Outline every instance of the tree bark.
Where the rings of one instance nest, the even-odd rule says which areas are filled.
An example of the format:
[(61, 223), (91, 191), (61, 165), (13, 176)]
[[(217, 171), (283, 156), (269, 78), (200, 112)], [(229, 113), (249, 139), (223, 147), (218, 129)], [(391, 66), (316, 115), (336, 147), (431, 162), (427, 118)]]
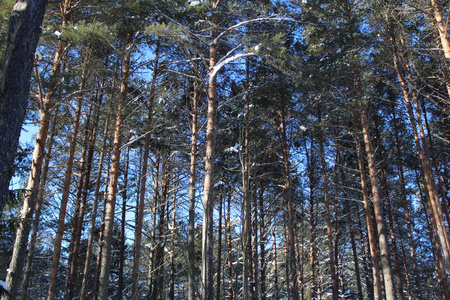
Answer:
[[(189, 207), (188, 226), (189, 226), (188, 239), (188, 300), (195, 300), (196, 290), (196, 272), (195, 263), (196, 259), (195, 252), (195, 226), (196, 182), (197, 151), (198, 127), (198, 103), (200, 95), (200, 81), (196, 79), (193, 84), (192, 108), (191, 137), (190, 162), (189, 197)], [(194, 64), (194, 71), (198, 79), (198, 77), (198, 64)]]
[[(326, 225), (327, 231), (328, 251), (330, 272), (332, 283), (332, 300), (338, 300), (338, 292), (339, 284), (337, 275), (336, 271), (335, 260), (335, 256), (333, 242), (333, 234), (331, 220), (332, 216), (331, 215), (330, 203), (328, 187), (327, 164), (325, 159), (324, 140), (323, 128), (320, 128), (319, 137), (319, 145), (321, 160), (321, 167), (323, 184), (324, 192), (324, 196), (326, 215)], [(320, 110), (318, 114), (318, 120), (320, 124), (322, 122), (321, 117)]]
[(78, 138), (78, 133), (80, 125), (82, 100), (81, 96), (78, 100), (77, 108), (75, 113), (71, 137), (70, 140), (69, 152), (64, 177), (63, 189), (60, 203), (58, 223), (54, 246), (54, 250), (50, 274), (48, 294), (47, 299), (52, 300), (56, 297), (55, 293), (56, 289), (57, 276), (60, 259), (61, 250), (65, 224), (65, 220), (72, 179), (72, 173), (73, 165)]
[(88, 279), (92, 253), (92, 249), (94, 240), (95, 230), (95, 225), (97, 217), (98, 204), (100, 196), (100, 186), (102, 181), (101, 179), (106, 152), (108, 137), (108, 133), (109, 123), (111, 114), (109, 110), (104, 124), (103, 125), (104, 129), (103, 134), (103, 141), (100, 154), (98, 166), (98, 173), (97, 173), (92, 210), (91, 222), (89, 232), (86, 254), (83, 271), (83, 277), (80, 292), (80, 299), (83, 300), (86, 298)]
[(155, 94), (156, 82), (158, 74), (159, 63), (160, 41), (158, 40), (156, 44), (154, 65), (151, 83), (148, 107), (147, 120), (143, 156), (142, 169), (141, 174), (142, 178), (140, 183), (139, 200), (138, 210), (136, 223), (134, 247), (134, 254), (132, 278), (132, 299), (136, 299), (137, 295), (139, 283), (139, 274), (141, 251), (142, 230), (146, 197), (145, 198), (146, 190), (146, 186), (148, 171), (148, 164), (151, 139), (151, 133), (153, 125), (153, 110)]
[(281, 130), (283, 150), (284, 175), (285, 179), (284, 188), (284, 194), (285, 204), (287, 208), (287, 213), (286, 217), (287, 225), (287, 232), (288, 236), (287, 243), (289, 274), (289, 290), (291, 294), (291, 299), (295, 300), (299, 300), (298, 282), (298, 278), (295, 243), (295, 231), (294, 227), (295, 221), (295, 214), (292, 201), (291, 191), (289, 155), (289, 149), (287, 139), (287, 132), (285, 114), (285, 108), (283, 107), (280, 112)]
[[(212, 300), (214, 296), (213, 287), (213, 251), (212, 247), (213, 239), (213, 215), (214, 185), (214, 165), (215, 155), (216, 133), (216, 123), (217, 105), (216, 101), (217, 95), (217, 81), (215, 74), (209, 77), (208, 88), (208, 102), (207, 117), (206, 140), (205, 170), (204, 177), (204, 190), (203, 209), (204, 207), (202, 230), (202, 265), (201, 269), (202, 289), (202, 298), (205, 300)], [(212, 73), (218, 59), (217, 58), (218, 45), (215, 39), (218, 36), (217, 29), (213, 28), (211, 35), (211, 42), (209, 48), (209, 66)]]
[(44, 200), (45, 186), (46, 186), (49, 168), (49, 164), (52, 157), (52, 148), (55, 134), (58, 129), (57, 118), (53, 115), (51, 122), (51, 128), (50, 135), (47, 142), (47, 149), (45, 157), (44, 167), (42, 172), (41, 181), (39, 187), (38, 196), (36, 205), (35, 210), (35, 215), (33, 221), (33, 226), (31, 236), (29, 243), (29, 247), (27, 257), (26, 265), (24, 271), (22, 286), (21, 300), (28, 300), (28, 289), (31, 275), (32, 271), (32, 266), (37, 239), (37, 235), (39, 230), (40, 218)]
[(106, 204), (106, 211), (104, 237), (102, 249), (102, 258), (100, 267), (99, 290), (99, 300), (108, 300), (109, 277), (110, 269), (111, 251), (111, 247), (113, 231), (116, 199), (118, 182), (120, 171), (120, 156), (122, 144), (122, 135), (124, 119), (124, 109), (128, 91), (128, 85), (130, 73), (130, 66), (131, 54), (134, 47), (132, 33), (128, 33), (128, 39), (124, 48), (124, 54), (122, 62), (121, 81), (120, 93), (118, 99), (116, 119), (113, 144), (113, 153), (111, 165), (111, 170), (110, 181), (108, 191), (108, 196)]
[(23, 122), (27, 111), (31, 75), (35, 61), (35, 53), (41, 32), (41, 26), (44, 16), (46, 7), (48, 0), (18, 0), (15, 4), (11, 13), (7, 38), (5, 55), (2, 62), (2, 75), (0, 83), (0, 217), (1, 219), (6, 196), (8, 192), (10, 180), (13, 175), (14, 171), (12, 167), (16, 153)]
[(375, 167), (376, 165), (372, 148), (368, 119), (366, 109), (362, 103), (360, 103), (360, 116), (363, 134), (363, 138), (368, 162), (369, 175), (373, 197), (372, 201), (374, 208), (376, 225), (378, 233), (378, 240), (380, 249), (381, 263), (383, 274), (385, 290), (385, 295), (387, 300), (395, 300), (395, 293), (392, 275), (392, 271), (389, 257), (390, 251), (389, 253), (386, 231), (386, 226), (385, 222), (382, 202), (379, 187), (378, 180), (376, 176), (377, 172)]
[(6, 282), (9, 292), (10, 298), (14, 299), (17, 293), (22, 275), (24, 260), (23, 258), (25, 254), (34, 211), (39, 191), (42, 168), (42, 164), (45, 154), (46, 143), (48, 134), (50, 121), (53, 111), (55, 99), (55, 92), (57, 85), (57, 78), (60, 72), (61, 62), (66, 52), (65, 43), (59, 43), (56, 50), (53, 62), (52, 71), (50, 79), (50, 85), (44, 98), (40, 99), (40, 110), (39, 127), (34, 148), (31, 168), (26, 190), (27, 194), (24, 200), (23, 208), (21, 212), (21, 217), (22, 221), (17, 231), (16, 236), (13, 253), (8, 272)]

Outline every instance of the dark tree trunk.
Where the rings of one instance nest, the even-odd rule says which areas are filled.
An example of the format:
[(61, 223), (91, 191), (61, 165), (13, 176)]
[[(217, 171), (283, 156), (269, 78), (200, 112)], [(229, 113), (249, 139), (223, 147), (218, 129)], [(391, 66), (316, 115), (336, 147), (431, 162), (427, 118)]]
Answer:
[(10, 180), (13, 174), (13, 164), (18, 144), (24, 118), (26, 114), (30, 84), (30, 80), (35, 60), (35, 53), (41, 32), (41, 25), (44, 17), (47, 0), (22, 0), (16, 2), (10, 17), (7, 41), (5, 55), (2, 62), (2, 75), (0, 85), (0, 217), (1, 217)]

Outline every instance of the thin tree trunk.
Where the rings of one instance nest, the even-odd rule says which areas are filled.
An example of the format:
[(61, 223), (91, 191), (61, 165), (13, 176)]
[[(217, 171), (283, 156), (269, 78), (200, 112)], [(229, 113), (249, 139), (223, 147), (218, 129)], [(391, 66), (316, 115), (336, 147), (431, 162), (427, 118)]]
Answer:
[(156, 44), (155, 55), (155, 60), (150, 90), (147, 118), (144, 149), (142, 166), (139, 196), (139, 204), (137, 207), (137, 216), (135, 233), (133, 269), (132, 278), (132, 299), (136, 299), (137, 295), (139, 283), (139, 274), (141, 250), (142, 230), (146, 195), (146, 183), (148, 171), (148, 164), (151, 139), (151, 133), (153, 125), (153, 110), (155, 94), (156, 82), (158, 74), (159, 63), (160, 41), (158, 40)]
[(277, 245), (277, 241), (276, 234), (274, 228), (272, 228), (272, 236), (273, 240), (272, 244), (273, 252), (273, 266), (274, 282), (273, 289), (274, 291), (272, 295), (273, 295), (273, 299), (279, 299), (279, 291), (278, 276), (279, 278), (278, 271), (278, 266), (277, 262), (278, 258)]
[(120, 238), (119, 255), (118, 278), (117, 299), (123, 299), (124, 281), (124, 275), (125, 255), (125, 251), (126, 237), (125, 233), (126, 227), (127, 198), (128, 181), (129, 165), (129, 160), (130, 148), (126, 145), (126, 155), (124, 163), (124, 168), (122, 194), (121, 192), (122, 198), (122, 208), (121, 223)]
[(435, 153), (432, 137), (432, 133), (431, 133), (429, 124), (427, 116), (427, 111), (424, 103), (422, 100), (421, 107), (423, 112), (423, 116), (427, 133), (429, 146), (430, 150), (432, 165), (438, 182), (439, 192), (442, 199), (442, 208), (448, 224), (450, 224), (450, 217), (448, 207), (448, 199), (446, 191), (444, 187), (443, 180), (438, 167), (437, 160)]
[(108, 167), (106, 171), (105, 189), (103, 193), (102, 200), (102, 208), (101, 219), (100, 217), (101, 223), (100, 228), (98, 236), (98, 246), (96, 264), (95, 274), (94, 278), (93, 297), (94, 300), (98, 300), (98, 295), (100, 280), (99, 282), (101, 268), (102, 258), (102, 252), (104, 241), (105, 228), (106, 212), (108, 197), (110, 183), (109, 185), (111, 169), (111, 157), (112, 155), (110, 150), (108, 153), (108, 157), (107, 161)]
[[(306, 149), (307, 167), (309, 182), (309, 227), (310, 231), (309, 246), (310, 261), (309, 296), (310, 299), (314, 299), (317, 293), (316, 286), (316, 269), (315, 230), (316, 222), (314, 205), (315, 203), (315, 195), (316, 183), (314, 175), (315, 154), (314, 153), (313, 138), (311, 141), (310, 150)], [(310, 155), (308, 154), (310, 151)]]
[(168, 154), (163, 154), (162, 173), (162, 187), (161, 185), (162, 193), (162, 202), (159, 206), (158, 212), (159, 218), (157, 229), (158, 232), (156, 238), (154, 262), (153, 260), (152, 279), (151, 292), (148, 296), (148, 300), (156, 300), (162, 298), (163, 282), (164, 276), (163, 278), (164, 252), (166, 240), (165, 235), (167, 227), (166, 207), (168, 206), (168, 191), (170, 182), (169, 177), (168, 169), (169, 169), (167, 158)]
[(266, 300), (267, 297), (266, 284), (266, 229), (265, 218), (264, 197), (264, 189), (260, 186), (259, 199), (259, 212), (260, 224), (259, 228), (260, 234), (260, 253), (259, 257), (260, 259), (260, 294), (261, 300)]
[[(359, 262), (356, 244), (355, 234), (353, 228), (353, 224), (350, 205), (347, 192), (344, 188), (343, 190), (344, 206), (347, 224), (349, 230), (353, 259), (355, 270), (355, 274), (358, 292), (358, 299), (363, 300), (363, 292), (362, 288), (360, 271)], [(346, 186), (345, 182), (345, 175), (344, 171), (341, 166), (339, 169), (339, 174), (336, 174), (336, 177), (340, 176), (340, 186), (345, 187)], [(340, 151), (338, 143), (336, 141), (336, 165), (342, 166), (342, 164)]]
[[(101, 149), (96, 180), (92, 210), (91, 222), (89, 232), (86, 254), (83, 271), (83, 277), (80, 292), (80, 299), (83, 300), (86, 298), (87, 289), (87, 285), (89, 280), (89, 272), (91, 260), (95, 231), (95, 225), (97, 217), (98, 204), (100, 196), (100, 186), (102, 181), (101, 179), (106, 151), (108, 138), (108, 131), (111, 114), (109, 110), (105, 122), (103, 126), (104, 127), (103, 136), (103, 143)], [(105, 185), (107, 185), (109, 175), (106, 180)], [(100, 110), (100, 103), (99, 108)]]
[[(338, 292), (339, 284), (336, 272), (335, 263), (335, 256), (333, 242), (333, 234), (331, 220), (331, 213), (328, 186), (327, 166), (325, 158), (324, 141), (323, 130), (324, 129), (320, 128), (319, 137), (319, 145), (321, 160), (322, 178), (323, 182), (326, 217), (327, 236), (328, 244), (328, 251), (330, 272), (332, 283), (332, 300), (338, 300)], [(322, 121), (320, 112), (319, 112), (318, 120), (320, 124)]]
[(242, 165), (243, 163), (243, 189), (244, 193), (243, 202), (243, 213), (244, 217), (243, 234), (243, 281), (242, 294), (243, 300), (248, 300), (250, 291), (250, 282), (251, 246), (251, 214), (250, 191), (249, 164), (249, 98), (246, 94), (245, 114), (244, 125), (244, 155)]
[(233, 277), (233, 271), (232, 252), (232, 248), (231, 225), (230, 221), (231, 215), (231, 204), (232, 192), (231, 187), (228, 187), (227, 212), (226, 221), (227, 227), (227, 233), (226, 231), (227, 239), (227, 249), (228, 253), (227, 258), (227, 265), (229, 281), (229, 287), (228, 298), (226, 299), (233, 300), (234, 298)]
[[(188, 240), (188, 300), (195, 300), (196, 290), (196, 270), (195, 263), (196, 259), (195, 252), (195, 226), (196, 182), (197, 151), (198, 127), (198, 105), (200, 94), (200, 82), (196, 79), (193, 84), (192, 108), (191, 139), (190, 164), (189, 194), (189, 215), (188, 223), (189, 225)], [(194, 64), (194, 71), (197, 76), (198, 74), (198, 64)]]
[(395, 292), (392, 275), (392, 271), (389, 257), (390, 251), (389, 253), (386, 231), (386, 225), (384, 219), (384, 215), (381, 197), (379, 189), (378, 179), (376, 178), (377, 171), (375, 167), (376, 165), (372, 148), (369, 130), (369, 124), (366, 109), (361, 102), (360, 105), (360, 115), (363, 134), (364, 143), (368, 161), (369, 174), (372, 192), (372, 201), (374, 208), (376, 225), (378, 233), (378, 240), (380, 249), (381, 263), (383, 274), (386, 298), (388, 300), (395, 300)]
[(217, 266), (216, 287), (216, 300), (220, 300), (221, 298), (221, 284), (222, 256), (222, 222), (223, 214), (222, 216), (223, 198), (223, 188), (220, 189), (219, 202), (219, 206), (218, 213), (219, 211), (218, 220), (218, 229), (217, 244), (218, 242), (217, 251)]
[(72, 134), (70, 140), (69, 152), (67, 162), (64, 178), (64, 183), (61, 200), (55, 241), (53, 251), (52, 265), (50, 273), (49, 286), (47, 298), (49, 300), (55, 299), (56, 293), (57, 276), (60, 259), (63, 235), (64, 235), (65, 224), (65, 220), (71, 185), (73, 172), (72, 172), (78, 138), (78, 133), (80, 124), (82, 101), (82, 97), (79, 97), (73, 125)]
[(175, 240), (176, 220), (176, 200), (177, 196), (175, 191), (173, 198), (172, 205), (172, 223), (170, 231), (171, 241), (172, 250), (170, 253), (170, 281), (169, 300), (174, 300), (175, 298), (175, 282), (176, 278), (175, 269), (175, 250), (176, 244)]
[(284, 171), (285, 183), (284, 187), (285, 199), (285, 203), (287, 207), (287, 231), (288, 235), (287, 244), (288, 257), (289, 275), (289, 290), (291, 294), (291, 299), (295, 300), (299, 300), (298, 284), (298, 280), (297, 263), (296, 259), (294, 226), (295, 222), (294, 216), (294, 212), (291, 194), (290, 169), (289, 160), (289, 150), (287, 140), (287, 133), (285, 115), (285, 108), (283, 107), (280, 112), (281, 124), (281, 130), (283, 149), (283, 155)]
[(122, 63), (121, 81), (120, 94), (119, 92), (117, 111), (114, 134), (113, 151), (110, 182), (108, 190), (108, 197), (106, 207), (105, 230), (102, 251), (102, 258), (100, 267), (99, 296), (99, 300), (108, 300), (109, 276), (110, 271), (111, 249), (115, 209), (117, 190), (118, 181), (120, 173), (120, 155), (122, 144), (122, 135), (124, 119), (124, 111), (123, 113), (128, 91), (128, 84), (130, 73), (130, 62), (131, 54), (134, 46), (132, 38), (134, 34), (128, 33), (128, 40), (125, 46), (125, 51)]
[(368, 236), (370, 253), (372, 264), (373, 283), (374, 293), (374, 299), (378, 300), (382, 299), (382, 293), (381, 276), (379, 268), (380, 264), (376, 245), (376, 229), (373, 221), (367, 188), (367, 184), (366, 173), (364, 165), (364, 161), (362, 153), (362, 148), (360, 143), (359, 138), (356, 138), (356, 142), (358, 154), (358, 162), (360, 173), (361, 183), (364, 205), (367, 227), (367, 232)]
[(57, 119), (54, 115), (52, 118), (50, 135), (47, 142), (47, 149), (45, 157), (44, 167), (42, 173), (42, 177), (39, 189), (35, 210), (35, 214), (33, 222), (33, 226), (30, 240), (29, 245), (26, 264), (23, 278), (22, 287), (21, 300), (28, 300), (28, 291), (30, 279), (32, 271), (32, 267), (35, 248), (37, 240), (37, 236), (39, 229), (40, 218), (44, 199), (45, 188), (47, 181), (50, 160), (52, 159), (52, 148), (54, 140), (54, 137), (58, 128)]
[(256, 300), (260, 299), (259, 294), (259, 286), (260, 280), (258, 275), (260, 268), (258, 261), (258, 203), (257, 186), (254, 182), (253, 187), (253, 212), (252, 221), (253, 225), (252, 254), (252, 275), (253, 273), (252, 282), (252, 300)]
[(414, 280), (415, 280), (415, 285), (413, 289), (415, 294), (420, 295), (420, 288), (419, 277), (417, 271), (417, 266), (415, 248), (414, 244), (412, 226), (412, 222), (410, 216), (409, 204), (407, 199), (406, 184), (404, 176), (404, 172), (401, 147), (400, 142), (397, 122), (397, 118), (395, 112), (395, 107), (393, 111), (394, 125), (394, 131), (396, 144), (397, 160), (397, 166), (400, 178), (400, 182), (399, 182), (401, 190), (401, 195), (405, 217), (405, 221), (407, 228), (408, 242), (410, 250), (410, 255), (412, 263)]
[[(74, 288), (78, 270), (78, 259), (79, 251), (85, 207), (87, 199), (86, 182), (87, 175), (90, 174), (94, 148), (91, 146), (88, 151), (90, 135), (90, 128), (92, 107), (92, 103), (89, 107), (88, 116), (86, 122), (84, 136), (84, 141), (81, 153), (81, 157), (78, 186), (77, 188), (75, 212), (73, 219), (72, 236), (69, 247), (68, 269), (66, 274), (65, 299), (72, 299), (74, 295)], [(88, 73), (87, 63), (89, 60), (89, 53), (87, 53), (84, 60), (83, 70), (81, 76), (81, 81), (79, 87), (80, 92), (84, 90), (84, 88)], [(78, 96), (78, 104), (77, 113), (81, 113), (83, 102), (83, 95)], [(86, 157), (89, 153), (90, 158)]]
[(159, 193), (160, 187), (159, 183), (160, 177), (161, 153), (159, 152), (156, 159), (154, 182), (154, 195), (152, 213), (152, 217), (150, 237), (151, 246), (149, 255), (148, 282), (148, 291), (147, 298), (150, 299), (152, 292), (154, 273), (156, 268), (155, 265), (155, 250), (157, 247), (157, 219), (158, 209), (161, 204), (159, 202)]

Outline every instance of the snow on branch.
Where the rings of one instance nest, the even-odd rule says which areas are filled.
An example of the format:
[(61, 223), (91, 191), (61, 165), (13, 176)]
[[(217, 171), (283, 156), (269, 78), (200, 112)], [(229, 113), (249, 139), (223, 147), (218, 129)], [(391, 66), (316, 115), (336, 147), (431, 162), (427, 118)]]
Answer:
[(226, 64), (243, 57), (257, 55), (257, 53), (255, 52), (247, 52), (249, 53), (245, 53), (237, 54), (235, 55), (222, 60), (222, 61), (215, 65), (213, 69), (211, 71), (209, 75), (209, 81), (213, 80), (213, 79), (217, 74), (218, 71)]
[(259, 18), (248, 20), (243, 21), (232, 26), (231, 26), (224, 31), (222, 32), (214, 39), (213, 44), (217, 44), (222, 37), (229, 32), (240, 27), (248, 24), (261, 22), (270, 21), (279, 21), (290, 20), (282, 17), (262, 17), (260, 18)]

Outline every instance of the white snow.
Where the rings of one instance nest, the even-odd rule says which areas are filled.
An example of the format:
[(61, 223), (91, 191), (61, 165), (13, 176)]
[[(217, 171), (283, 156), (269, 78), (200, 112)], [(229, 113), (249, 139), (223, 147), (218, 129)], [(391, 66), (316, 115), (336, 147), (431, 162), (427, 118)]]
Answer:
[(188, 1), (191, 6), (194, 6), (199, 5), (205, 2), (204, 0), (191, 0), (189, 1)]
[(62, 32), (56, 30), (54, 33), (58, 38), (62, 36)]
[(235, 145), (224, 150), (225, 153), (239, 153), (240, 145), (236, 143)]

